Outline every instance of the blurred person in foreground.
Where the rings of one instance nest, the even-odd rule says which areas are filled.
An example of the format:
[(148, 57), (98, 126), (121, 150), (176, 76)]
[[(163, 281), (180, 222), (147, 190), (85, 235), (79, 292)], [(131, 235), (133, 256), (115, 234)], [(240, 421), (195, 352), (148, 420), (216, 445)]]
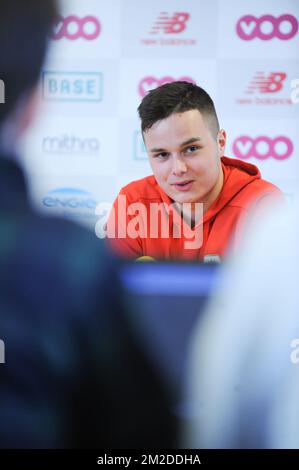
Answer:
[(24, 176), (15, 159), (15, 149), (19, 137), (29, 125), (35, 113), (37, 83), (45, 56), (50, 29), (57, 15), (55, 2), (51, 0), (0, 0), (0, 77), (5, 83), (5, 103), (0, 105), (0, 331), (2, 357), (0, 367), (0, 448), (7, 448), (124, 448), (169, 447), (173, 446), (174, 426), (168, 411), (168, 396), (143, 353), (133, 333), (135, 321), (124, 308), (117, 272), (118, 265), (95, 236), (80, 227), (61, 219), (43, 217), (33, 213), (29, 205)]
[(256, 224), (254, 231), (250, 232), (241, 254), (226, 267), (218, 294), (211, 302), (210, 307), (196, 328), (192, 342), (188, 390), (190, 419), (184, 437), (184, 446), (195, 448), (299, 448), (299, 291), (298, 286), (299, 234), (298, 205), (288, 212), (278, 207), (262, 219), (263, 226)]
[(113, 248), (124, 257), (135, 258), (142, 256), (149, 256), (160, 259), (200, 260), (205, 262), (220, 261), (226, 256), (228, 249), (236, 249), (241, 245), (249, 210), (253, 209), (259, 210), (265, 204), (271, 205), (275, 199), (282, 199), (282, 194), (277, 187), (261, 178), (261, 173), (255, 165), (237, 159), (225, 157), (226, 131), (220, 128), (217, 115), (213, 101), (206, 91), (193, 83), (179, 81), (165, 84), (149, 92), (143, 99), (138, 109), (141, 122), (141, 131), (153, 174), (144, 178), (133, 182), (122, 188), (114, 204), (107, 226), (107, 235)]

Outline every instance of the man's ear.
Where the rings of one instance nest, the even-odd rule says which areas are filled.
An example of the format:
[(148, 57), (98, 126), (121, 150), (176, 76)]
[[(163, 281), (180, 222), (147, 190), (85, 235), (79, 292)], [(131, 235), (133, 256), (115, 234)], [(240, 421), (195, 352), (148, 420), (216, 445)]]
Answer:
[(219, 152), (220, 157), (222, 157), (223, 156), (225, 152), (226, 140), (226, 132), (224, 129), (220, 129), (217, 135), (217, 145)]

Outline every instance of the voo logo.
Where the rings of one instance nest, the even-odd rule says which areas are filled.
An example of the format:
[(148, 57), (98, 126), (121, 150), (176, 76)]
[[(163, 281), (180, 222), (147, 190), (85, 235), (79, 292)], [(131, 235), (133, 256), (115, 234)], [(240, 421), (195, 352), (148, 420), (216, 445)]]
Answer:
[(101, 27), (99, 20), (95, 17), (90, 15), (83, 18), (79, 18), (78, 16), (73, 15), (66, 17), (59, 16), (56, 22), (50, 35), (51, 39), (55, 40), (59, 40), (65, 38), (71, 40), (76, 40), (80, 38), (91, 41), (96, 39), (100, 35)]
[(0, 104), (4, 104), (5, 102), (5, 85), (4, 81), (0, 79)]
[(282, 40), (288, 40), (294, 37), (298, 31), (298, 20), (292, 15), (288, 14), (284, 14), (278, 17), (275, 17), (271, 15), (264, 15), (259, 18), (252, 15), (246, 15), (239, 19), (236, 26), (237, 33), (240, 38), (247, 41), (257, 38), (263, 40), (270, 40), (274, 38)]
[(283, 136), (279, 136), (272, 139), (266, 136), (260, 136), (254, 139), (248, 136), (240, 136), (234, 141), (233, 146), (233, 152), (236, 157), (243, 159), (247, 159), (252, 157), (261, 160), (265, 160), (272, 157), (277, 160), (284, 160), (290, 157), (293, 152), (293, 144), (291, 140), (287, 137)]
[(148, 76), (143, 78), (140, 82), (138, 86), (138, 91), (140, 96), (143, 97), (151, 90), (156, 88), (162, 85), (167, 83), (171, 83), (178, 80), (181, 81), (185, 81), (196, 84), (195, 83), (195, 82), (192, 78), (188, 77), (183, 77), (176, 79), (170, 76), (166, 76), (159, 79), (153, 76)]

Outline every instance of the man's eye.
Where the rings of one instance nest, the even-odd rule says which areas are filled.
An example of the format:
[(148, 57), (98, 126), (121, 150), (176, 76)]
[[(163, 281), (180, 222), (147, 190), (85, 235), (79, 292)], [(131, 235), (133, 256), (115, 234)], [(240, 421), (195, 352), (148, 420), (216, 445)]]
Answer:
[(190, 146), (185, 149), (185, 153), (192, 153), (196, 152), (199, 148), (198, 146), (192, 145), (194, 146)]
[(153, 158), (159, 158), (163, 159), (167, 157), (168, 155), (168, 153), (166, 152), (162, 152), (153, 156), (155, 157)]

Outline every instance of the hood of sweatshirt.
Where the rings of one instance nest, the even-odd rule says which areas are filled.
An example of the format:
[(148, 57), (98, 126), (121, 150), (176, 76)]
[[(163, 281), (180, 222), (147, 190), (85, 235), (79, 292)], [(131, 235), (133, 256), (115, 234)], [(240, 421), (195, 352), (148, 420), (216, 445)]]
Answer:
[[(203, 223), (207, 222), (215, 217), (219, 211), (221, 211), (239, 191), (256, 179), (261, 179), (261, 174), (259, 170), (255, 165), (236, 159), (237, 158), (222, 157), (221, 160), (222, 168), (224, 177), (222, 190), (217, 198), (204, 215), (203, 219)], [(152, 184), (156, 186), (160, 192), (163, 202), (165, 202), (167, 206), (173, 202), (169, 197), (158, 185), (153, 176)]]
[(256, 179), (261, 179), (261, 174), (258, 168), (254, 165), (234, 158), (222, 157), (221, 161), (224, 177), (222, 189), (218, 197), (204, 215), (203, 223), (211, 219), (229, 203), (231, 199), (246, 186)]

